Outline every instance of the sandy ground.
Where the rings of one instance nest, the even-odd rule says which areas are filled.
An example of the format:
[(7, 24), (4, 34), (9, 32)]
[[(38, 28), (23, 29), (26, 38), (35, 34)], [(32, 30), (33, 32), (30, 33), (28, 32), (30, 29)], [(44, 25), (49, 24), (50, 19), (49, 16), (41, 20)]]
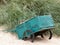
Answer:
[[(45, 38), (44, 39), (38, 38), (32, 43), (30, 40), (24, 41), (25, 40), (20, 40), (15, 36), (17, 35), (13, 35), (10, 33), (2, 32), (0, 31), (0, 45), (60, 45), (60, 38), (54, 37), (50, 40), (49, 40)], [(0, 26), (0, 30), (3, 30), (5, 29), (1, 27)]]

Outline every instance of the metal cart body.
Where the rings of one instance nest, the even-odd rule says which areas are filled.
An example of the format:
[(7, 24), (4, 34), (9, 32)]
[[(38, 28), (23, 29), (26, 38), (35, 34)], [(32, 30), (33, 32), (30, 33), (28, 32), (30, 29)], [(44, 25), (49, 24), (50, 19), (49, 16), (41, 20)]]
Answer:
[(24, 35), (23, 35), (26, 30), (30, 30), (34, 33), (29, 33), (25, 36), (27, 37), (31, 36), (30, 35), (39, 31), (41, 31), (45, 29), (49, 29), (54, 28), (54, 22), (51, 15), (43, 15), (45, 16), (40, 16), (34, 17), (27, 21), (17, 26), (15, 30), (18, 35), (19, 39), (23, 39)]

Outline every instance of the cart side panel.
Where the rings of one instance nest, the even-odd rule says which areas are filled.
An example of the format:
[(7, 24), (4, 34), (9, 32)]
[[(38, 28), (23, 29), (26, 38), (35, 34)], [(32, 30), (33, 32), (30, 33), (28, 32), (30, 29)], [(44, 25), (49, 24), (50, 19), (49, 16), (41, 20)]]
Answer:
[[(32, 19), (26, 23), (27, 29), (29, 29), (33, 31), (34, 32), (34, 30), (39, 30), (38, 29), (39, 27), (37, 21), (38, 21), (37, 17), (36, 17)], [(33, 27), (35, 29), (33, 30), (32, 29)], [(28, 24), (28, 25), (27, 26), (27, 24)], [(36, 29), (36, 27), (37, 27), (37, 28)]]
[(47, 15), (43, 16), (38, 16), (35, 18), (34, 18), (30, 21), (31, 25), (31, 30), (34, 32), (40, 31), (44, 29), (47, 29), (54, 28), (54, 22), (51, 15)]
[(44, 16), (39, 16), (38, 19), (39, 21), (38, 22), (40, 29), (49, 28), (53, 28), (54, 27), (54, 23), (53, 19), (51, 15), (48, 15)]
[(24, 30), (25, 31), (28, 29), (25, 27), (25, 23), (24, 23), (21, 25), (16, 27), (16, 32), (18, 36), (18, 38), (22, 39), (23, 37)]

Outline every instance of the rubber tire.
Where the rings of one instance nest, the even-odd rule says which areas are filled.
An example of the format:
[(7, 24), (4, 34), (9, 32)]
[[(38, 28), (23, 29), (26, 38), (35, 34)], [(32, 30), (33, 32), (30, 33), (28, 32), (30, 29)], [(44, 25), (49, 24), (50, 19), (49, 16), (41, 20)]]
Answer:
[(52, 33), (50, 29), (49, 31), (50, 35), (49, 39), (53, 38), (52, 37)]

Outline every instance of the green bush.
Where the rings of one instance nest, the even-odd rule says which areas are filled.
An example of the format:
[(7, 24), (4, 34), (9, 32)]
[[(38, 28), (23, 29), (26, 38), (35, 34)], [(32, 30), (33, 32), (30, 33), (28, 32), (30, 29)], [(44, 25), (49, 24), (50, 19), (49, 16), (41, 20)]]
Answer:
[(55, 28), (56, 29), (52, 32), (58, 36), (60, 36), (60, 23), (56, 23)]

